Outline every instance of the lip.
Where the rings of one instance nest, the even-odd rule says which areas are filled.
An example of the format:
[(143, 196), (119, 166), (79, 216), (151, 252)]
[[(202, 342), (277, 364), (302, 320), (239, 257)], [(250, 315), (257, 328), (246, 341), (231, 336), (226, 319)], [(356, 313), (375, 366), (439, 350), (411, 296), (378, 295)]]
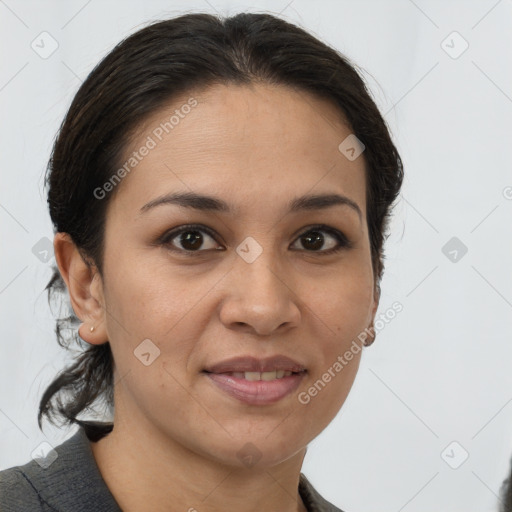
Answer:
[(284, 355), (278, 355), (263, 359), (250, 356), (234, 357), (206, 367), (204, 371), (214, 374), (220, 374), (230, 372), (266, 372), (276, 370), (280, 370), (296, 372), (300, 372), (306, 370), (304, 366), (296, 361)]
[(264, 405), (274, 403), (282, 399), (297, 389), (307, 372), (305, 370), (282, 378), (266, 381), (262, 380), (252, 381), (235, 377), (229, 374), (221, 373), (213, 373), (203, 372), (219, 389), (242, 402), (251, 405)]
[[(219, 389), (231, 396), (244, 403), (252, 405), (262, 405), (274, 403), (282, 399), (297, 389), (307, 372), (306, 368), (300, 363), (284, 355), (278, 355), (266, 358), (259, 358), (251, 356), (234, 357), (208, 366), (201, 372)], [(230, 373), (243, 372), (269, 372), (274, 370), (293, 371), (292, 375), (267, 381), (263, 380), (251, 381), (234, 376)]]

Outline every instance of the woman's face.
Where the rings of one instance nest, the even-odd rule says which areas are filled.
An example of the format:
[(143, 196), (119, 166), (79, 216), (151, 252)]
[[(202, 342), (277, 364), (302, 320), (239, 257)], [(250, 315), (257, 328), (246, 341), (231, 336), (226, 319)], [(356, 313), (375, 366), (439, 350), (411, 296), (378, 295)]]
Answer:
[[(336, 415), (349, 393), (359, 365), (358, 335), (370, 325), (377, 308), (366, 219), (364, 155), (350, 160), (337, 148), (351, 132), (331, 104), (284, 86), (217, 86), (184, 96), (148, 119), (124, 157), (132, 160), (109, 205), (106, 220), (103, 280), (99, 282), (98, 296), (106, 311), (99, 324), (114, 351), (116, 417), (141, 432), (161, 435), (201, 455), (220, 462), (241, 466), (251, 454), (267, 467), (290, 458), (317, 436)], [(287, 360), (257, 366), (273, 356), (290, 357), (303, 371), (278, 379), (288, 366)], [(350, 201), (340, 202), (298, 201), (298, 197), (338, 195)], [(218, 363), (246, 355), (256, 359), (247, 367), (231, 362), (221, 368)], [(172, 201), (172, 194), (189, 194), (189, 200)], [(269, 370), (262, 376), (244, 370)], [(193, 225), (180, 234), (172, 233), (185, 225)], [(216, 199), (193, 199), (192, 194)], [(352, 351), (350, 362), (343, 354)]]

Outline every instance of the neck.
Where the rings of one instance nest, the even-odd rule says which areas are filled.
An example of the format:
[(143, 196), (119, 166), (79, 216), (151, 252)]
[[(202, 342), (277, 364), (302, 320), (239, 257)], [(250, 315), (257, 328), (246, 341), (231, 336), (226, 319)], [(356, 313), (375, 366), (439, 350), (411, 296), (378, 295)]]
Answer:
[(220, 463), (205, 454), (200, 454), (165, 436), (162, 432), (141, 418), (127, 422), (116, 415), (114, 419), (114, 428), (112, 432), (91, 446), (94, 457), (104, 480), (122, 510), (126, 512), (150, 510), (154, 512), (184, 511), (193, 512), (217, 512), (234, 509), (240, 512), (254, 512), (264, 510), (279, 510), (285, 512), (307, 512), (298, 493), (300, 470), (306, 449), (302, 450), (283, 462), (268, 468), (241, 468)]

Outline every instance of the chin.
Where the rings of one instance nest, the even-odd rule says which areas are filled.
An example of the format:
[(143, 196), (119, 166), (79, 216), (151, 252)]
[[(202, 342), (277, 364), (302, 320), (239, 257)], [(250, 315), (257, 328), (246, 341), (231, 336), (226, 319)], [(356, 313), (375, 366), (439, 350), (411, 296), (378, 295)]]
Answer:
[(307, 443), (300, 439), (294, 439), (287, 435), (284, 440), (281, 436), (274, 435), (272, 427), (258, 435), (250, 434), (244, 435), (238, 435), (228, 439), (227, 444), (224, 442), (220, 445), (209, 444), (206, 448), (208, 457), (223, 464), (239, 468), (253, 469), (263, 469), (273, 467), (284, 462), (306, 448)]

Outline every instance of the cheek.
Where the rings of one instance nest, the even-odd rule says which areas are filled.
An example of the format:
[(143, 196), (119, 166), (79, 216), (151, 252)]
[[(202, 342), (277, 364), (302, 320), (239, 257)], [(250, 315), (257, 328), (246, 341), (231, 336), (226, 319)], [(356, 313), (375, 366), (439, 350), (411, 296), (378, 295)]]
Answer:
[(215, 279), (206, 277), (194, 279), (181, 275), (170, 274), (168, 268), (163, 268), (158, 264), (131, 264), (127, 261), (120, 261), (118, 265), (109, 267), (106, 300), (107, 310), (107, 331), (116, 363), (117, 378), (121, 378), (129, 373), (131, 377), (130, 381), (137, 382), (142, 397), (152, 396), (156, 392), (161, 392), (166, 396), (176, 395), (181, 389), (176, 379), (184, 386), (188, 378), (187, 371), (190, 355), (194, 350), (203, 330), (207, 327), (208, 315), (199, 313), (207, 291), (215, 285)]
[(118, 265), (110, 267), (108, 284), (107, 306), (112, 314), (110, 324), (115, 331), (123, 335), (123, 328), (138, 337), (159, 339), (163, 335), (168, 332), (186, 316), (201, 299), (204, 294), (204, 287), (196, 286), (194, 282), (185, 280), (178, 275), (174, 276), (169, 275), (169, 269), (159, 265), (154, 265), (150, 261), (140, 261), (135, 264), (126, 261), (120, 261)]
[(341, 279), (323, 287), (322, 293), (313, 294), (310, 304), (311, 314), (318, 326), (315, 347), (316, 363), (297, 395), (298, 406), (304, 409), (308, 416), (316, 418), (314, 427), (320, 431), (328, 425), (340, 410), (352, 387), (358, 371), (362, 350), (361, 341), (358, 337), (368, 325), (373, 296), (371, 284), (359, 279), (353, 282)]
[(315, 351), (317, 355), (317, 363), (302, 387), (298, 396), (298, 401), (301, 405), (309, 408), (312, 414), (322, 417), (325, 425), (337, 414), (349, 393), (357, 373), (362, 352), (361, 341), (358, 337), (369, 325), (373, 303), (373, 278), (367, 269), (355, 266), (348, 272), (338, 273), (329, 280), (324, 280), (322, 284), (310, 290), (308, 305), (312, 320), (317, 326)]
[(325, 279), (318, 285), (309, 289), (307, 302), (310, 313), (322, 327), (324, 334), (326, 353), (336, 349), (341, 349), (348, 344), (369, 326), (374, 299), (373, 292), (373, 279), (371, 274), (366, 270), (353, 267), (342, 273), (332, 275), (330, 279)]

